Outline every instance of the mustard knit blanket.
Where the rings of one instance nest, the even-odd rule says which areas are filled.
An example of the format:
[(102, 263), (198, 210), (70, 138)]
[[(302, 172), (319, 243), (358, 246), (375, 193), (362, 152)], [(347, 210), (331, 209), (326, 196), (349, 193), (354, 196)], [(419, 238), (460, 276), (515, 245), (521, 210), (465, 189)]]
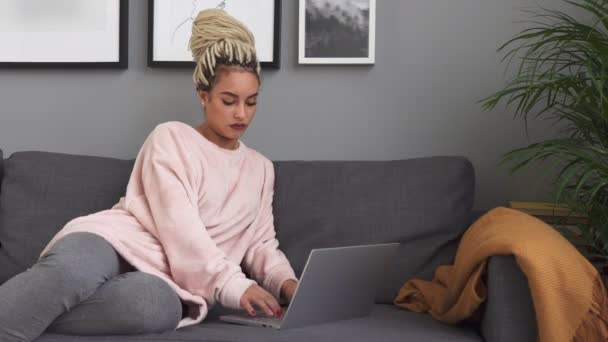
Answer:
[(481, 277), (489, 257), (495, 255), (514, 255), (519, 267), (527, 277), (535, 309), (538, 329), (538, 340), (542, 342), (591, 341), (608, 341), (608, 300), (605, 287), (597, 270), (572, 244), (553, 228), (533, 216), (506, 207), (498, 207), (488, 212), (471, 225), (462, 237), (453, 265), (442, 265), (437, 268), (432, 281), (416, 279), (410, 280), (403, 285), (394, 301), (396, 305), (417, 312), (428, 312), (437, 320), (448, 323), (456, 323), (473, 317), (486, 296), (486, 288)]

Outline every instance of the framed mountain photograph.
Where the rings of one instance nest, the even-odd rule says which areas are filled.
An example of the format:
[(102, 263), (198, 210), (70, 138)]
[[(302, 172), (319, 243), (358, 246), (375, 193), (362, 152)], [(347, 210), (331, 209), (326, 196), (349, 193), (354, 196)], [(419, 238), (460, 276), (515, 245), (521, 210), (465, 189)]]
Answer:
[(375, 64), (375, 30), (376, 0), (300, 0), (299, 5), (299, 63), (304, 64)]

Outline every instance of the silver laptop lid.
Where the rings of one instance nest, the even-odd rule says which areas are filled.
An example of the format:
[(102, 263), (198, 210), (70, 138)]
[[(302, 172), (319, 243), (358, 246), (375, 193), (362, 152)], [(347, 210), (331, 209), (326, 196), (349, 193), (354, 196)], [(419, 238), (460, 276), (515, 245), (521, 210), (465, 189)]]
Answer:
[(383, 280), (383, 274), (386, 266), (396, 254), (399, 243), (313, 249), (310, 254), (301, 276), (300, 282), (279, 329), (294, 328), (334, 321), (365, 316), (369, 314), (373, 306), (379, 283)]

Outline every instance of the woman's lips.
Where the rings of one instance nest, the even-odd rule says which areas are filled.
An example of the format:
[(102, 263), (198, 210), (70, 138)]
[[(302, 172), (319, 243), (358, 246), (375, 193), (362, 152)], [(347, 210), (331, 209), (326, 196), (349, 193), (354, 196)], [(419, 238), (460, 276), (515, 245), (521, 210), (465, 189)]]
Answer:
[(236, 130), (244, 130), (246, 127), (246, 125), (231, 125), (229, 126)]

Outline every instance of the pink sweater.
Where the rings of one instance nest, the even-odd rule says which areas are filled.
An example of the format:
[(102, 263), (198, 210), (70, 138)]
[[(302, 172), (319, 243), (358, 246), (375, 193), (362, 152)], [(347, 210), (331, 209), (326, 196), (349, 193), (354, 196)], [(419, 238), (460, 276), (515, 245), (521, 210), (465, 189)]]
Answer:
[[(136, 269), (158, 276), (167, 282), (188, 306), (187, 316), (180, 321), (176, 329), (201, 322), (214, 304), (219, 303), (226, 307), (238, 309), (241, 296), (248, 287), (256, 282), (279, 299), (281, 284), (289, 278), (298, 281), (288, 260), (278, 248), (279, 243), (275, 237), (272, 207), (274, 183), (274, 169), (271, 161), (258, 152), (245, 146), (241, 140), (237, 150), (224, 149), (211, 142), (189, 125), (176, 121), (159, 124), (147, 138), (137, 156), (125, 195), (110, 209), (74, 219), (55, 235), (41, 254), (45, 254), (54, 243), (67, 234), (79, 231), (87, 231), (103, 237)], [(240, 267), (241, 263), (253, 279), (247, 279)]]

